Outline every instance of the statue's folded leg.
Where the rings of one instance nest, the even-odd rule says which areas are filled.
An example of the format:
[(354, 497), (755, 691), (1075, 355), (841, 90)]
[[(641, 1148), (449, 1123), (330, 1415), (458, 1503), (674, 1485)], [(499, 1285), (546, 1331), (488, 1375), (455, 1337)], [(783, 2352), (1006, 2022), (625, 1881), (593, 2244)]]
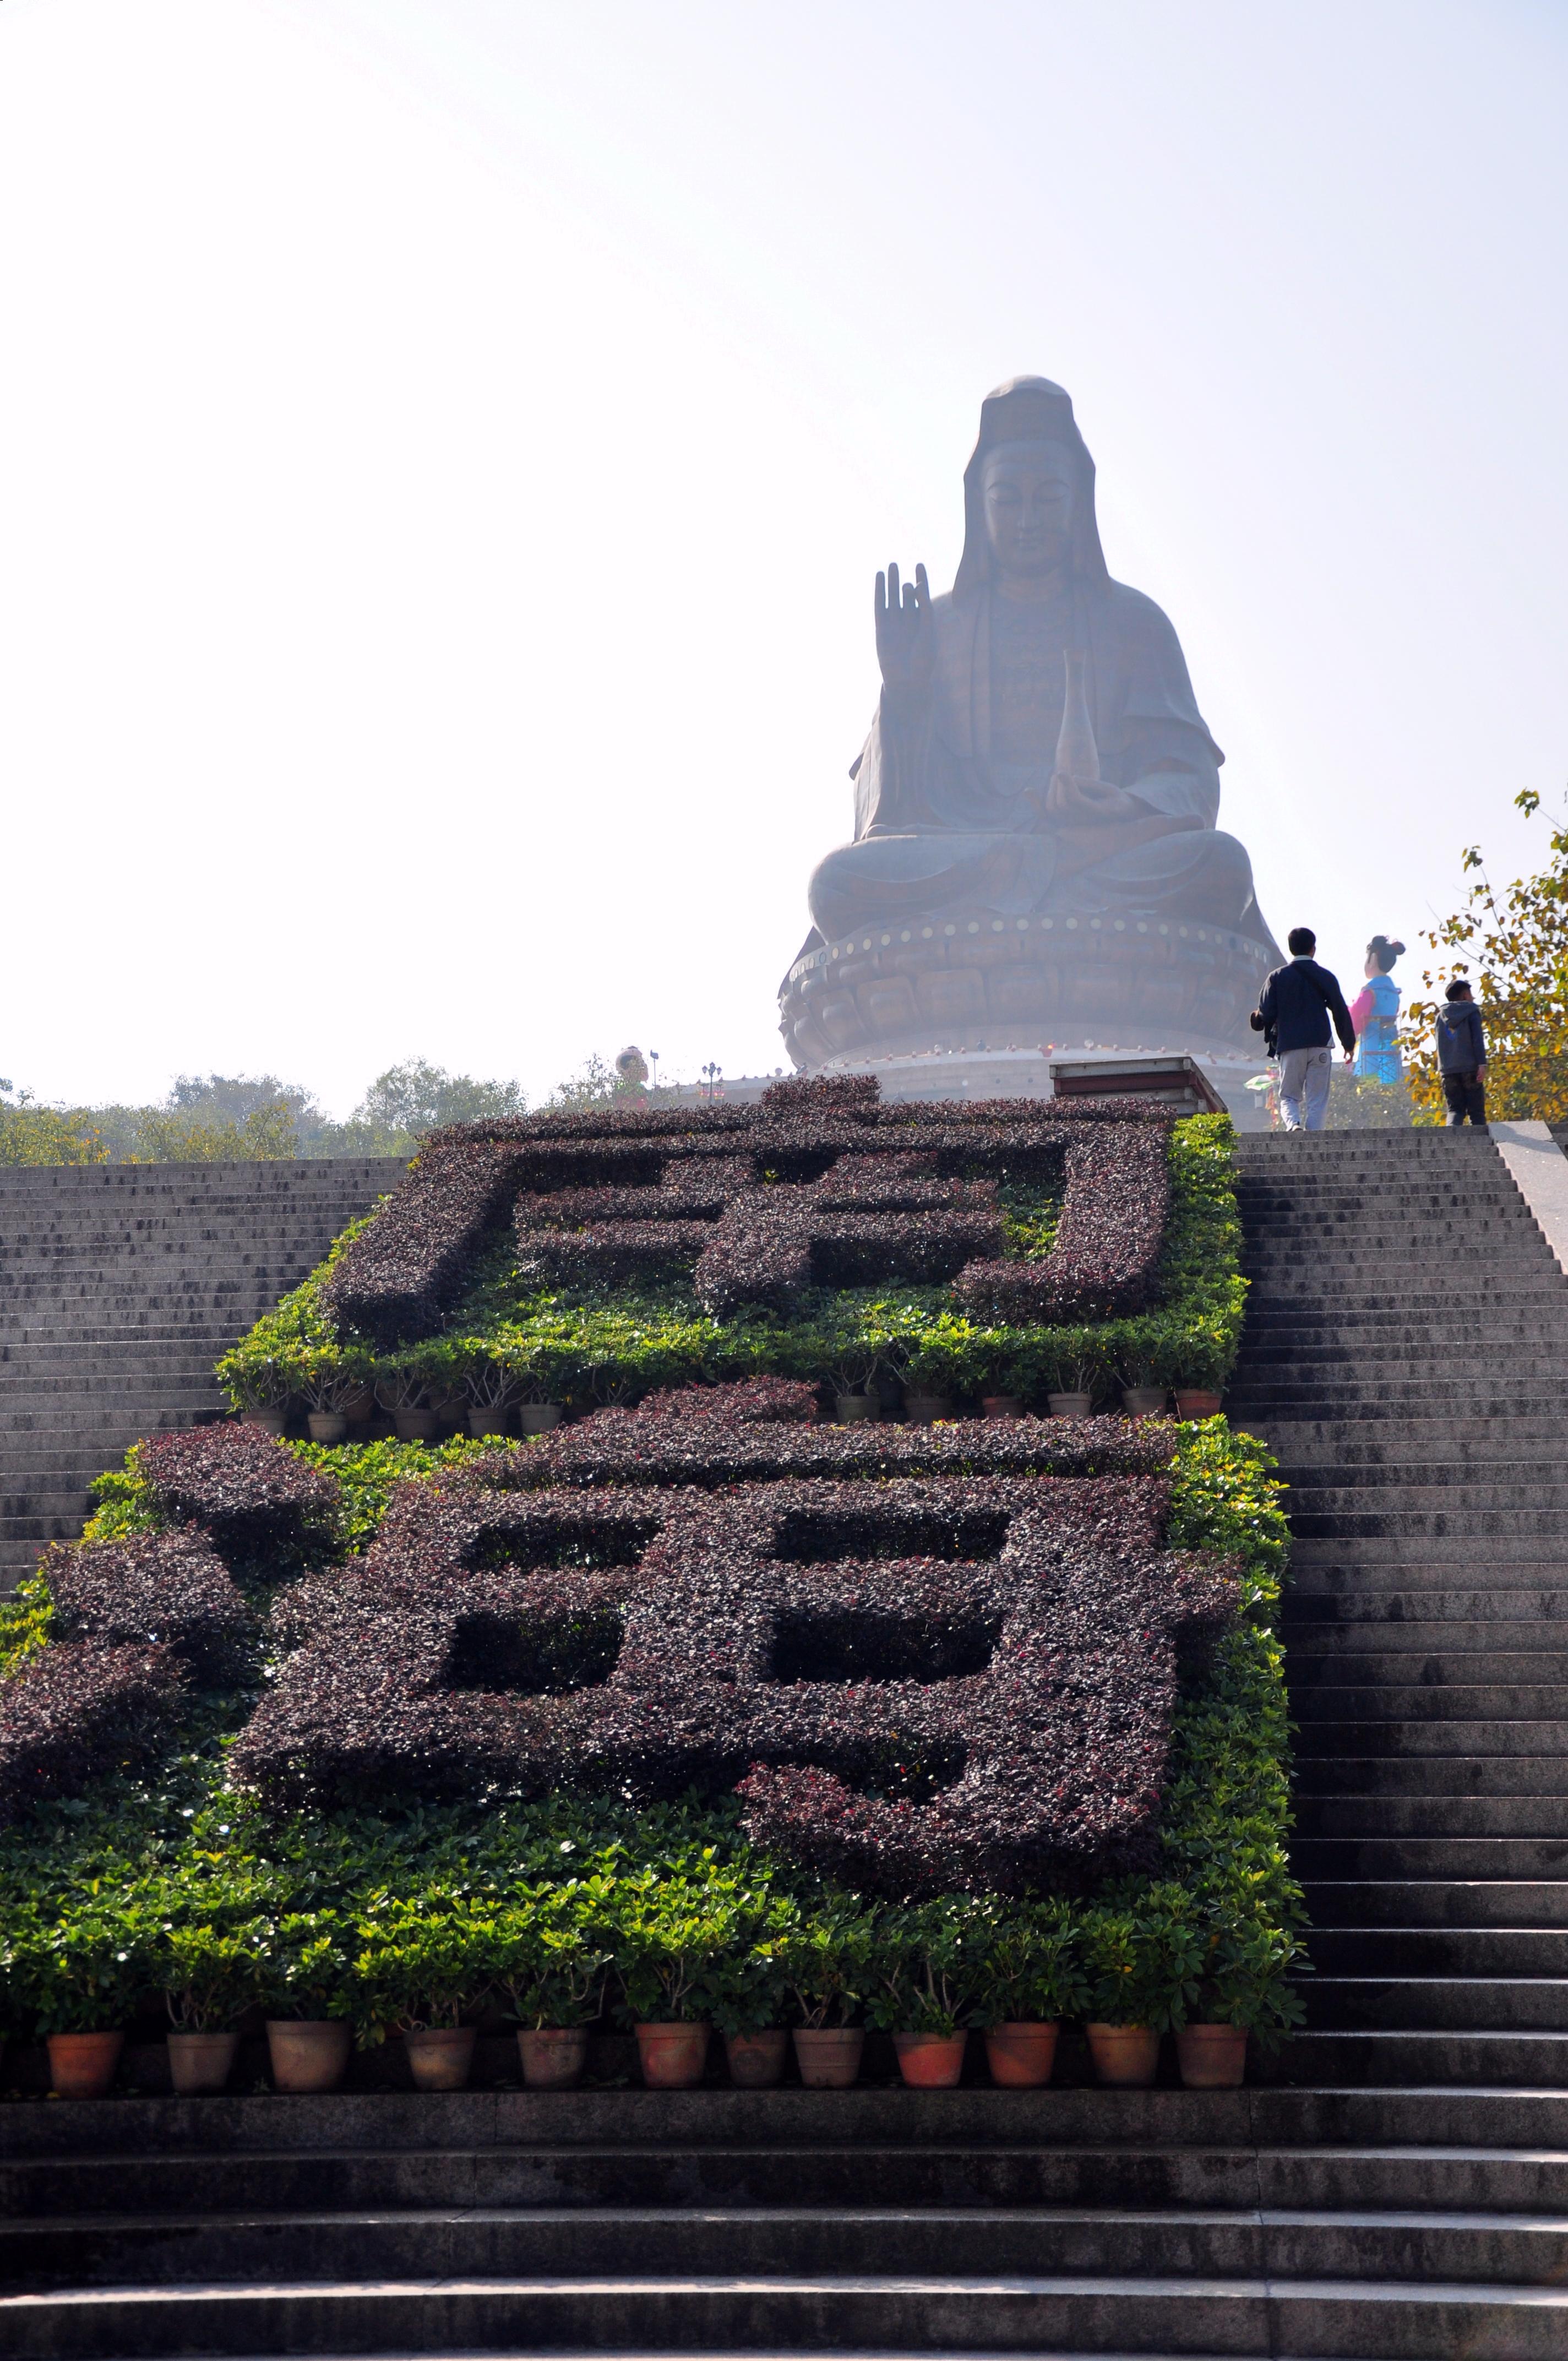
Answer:
[(1091, 912), (1115, 911), (1182, 918), (1235, 929), (1266, 941), (1270, 939), (1255, 904), (1249, 857), (1240, 842), (1221, 831), (1195, 829), (1157, 838), (1080, 872), (1059, 886), (1046, 906)]
[(953, 909), (978, 908), (1021, 917), (1040, 909), (1049, 892), (1056, 864), (1048, 838), (1036, 835), (932, 831), (871, 835), (827, 854), (811, 878), (809, 898), (813, 921), (826, 940), (841, 939), (860, 928), (927, 920)]

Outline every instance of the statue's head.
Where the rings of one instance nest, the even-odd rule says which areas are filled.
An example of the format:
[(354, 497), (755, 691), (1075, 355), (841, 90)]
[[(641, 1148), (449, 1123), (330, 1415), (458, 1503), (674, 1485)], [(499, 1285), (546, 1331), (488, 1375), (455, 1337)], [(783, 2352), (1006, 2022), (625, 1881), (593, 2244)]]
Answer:
[(954, 588), (959, 597), (998, 575), (1025, 578), (1052, 573), (1066, 563), (1078, 584), (1101, 589), (1109, 581), (1095, 521), (1093, 463), (1073, 419), (1071, 401), (1063, 389), (1044, 379), (1030, 377), (1013, 379), (990, 394), (982, 404), (979, 441), (965, 475), (966, 535)]
[(980, 484), (986, 533), (995, 569), (1004, 577), (1027, 580), (1053, 575), (1070, 558), (1076, 471), (1065, 445), (1053, 441), (1019, 441), (996, 445), (984, 456)]

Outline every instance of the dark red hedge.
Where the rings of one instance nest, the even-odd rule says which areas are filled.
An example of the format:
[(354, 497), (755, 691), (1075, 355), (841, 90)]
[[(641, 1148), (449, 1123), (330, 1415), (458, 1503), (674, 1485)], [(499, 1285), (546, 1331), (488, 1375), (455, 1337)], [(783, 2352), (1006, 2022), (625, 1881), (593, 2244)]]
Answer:
[[(1169, 1748), (1178, 1640), (1212, 1631), (1234, 1611), (1236, 1587), (1224, 1568), (1160, 1549), (1168, 1485), (1157, 1476), (1050, 1478), (1031, 1473), (838, 1480), (788, 1472), (809, 1447), (863, 1441), (768, 1416), (784, 1403), (753, 1405), (751, 1418), (686, 1415), (679, 1406), (603, 1418), (576, 1431), (577, 1488), (498, 1489), (474, 1473), (400, 1488), (367, 1558), (295, 1587), (275, 1609), (281, 1640), (297, 1648), (231, 1755), (232, 1775), (277, 1806), (410, 1794), (621, 1792), (646, 1798), (740, 1784), (756, 1837), (826, 1872), (886, 1891), (980, 1890), (1087, 1877), (1148, 1859)], [(1014, 1455), (1017, 1434), (990, 1428), (972, 1436), (971, 1458)], [(508, 1472), (543, 1451), (496, 1455), (488, 1469)], [(585, 1461), (596, 1443), (609, 1446), (595, 1482)], [(1162, 1442), (1135, 1430), (1124, 1438), (1152, 1456)], [(732, 1480), (744, 1456), (765, 1480)], [(641, 1483), (620, 1445), (641, 1449)]]
[(139, 1466), (151, 1492), (168, 1516), (203, 1526), (224, 1555), (247, 1560), (265, 1552), (302, 1546), (313, 1530), (328, 1525), (341, 1498), (335, 1478), (309, 1467), (280, 1443), (252, 1425), (226, 1422), (156, 1436), (139, 1444)]
[[(754, 1107), (606, 1111), (571, 1116), (538, 1115), (451, 1128), (432, 1137), (403, 1186), (340, 1258), (324, 1296), (342, 1323), (385, 1345), (436, 1324), (487, 1232), (515, 1202), (521, 1263), (543, 1277), (619, 1279), (665, 1261), (696, 1262), (698, 1294), (716, 1312), (749, 1302), (784, 1302), (803, 1284), (956, 1278), (965, 1301), (1010, 1305), (1009, 1318), (1071, 1320), (1140, 1307), (1157, 1269), (1167, 1213), (1164, 1159), (1169, 1112), (1145, 1099), (1057, 1099), (1026, 1113), (1015, 1100), (972, 1106), (881, 1104), (870, 1077), (779, 1083)], [(1065, 1198), (1057, 1249), (1036, 1264), (1003, 1261), (997, 1180), (1065, 1177)]]
[[(499, 1449), (470, 1464), (476, 1480), (498, 1489), (685, 1483), (707, 1488), (778, 1477), (862, 1477), (1054, 1474), (1080, 1476), (1154, 1474), (1168, 1467), (1175, 1451), (1175, 1429), (1164, 1421), (1036, 1419), (958, 1421), (931, 1426), (869, 1423), (848, 1427), (806, 1424), (816, 1389), (780, 1378), (742, 1385), (684, 1389), (655, 1396), (636, 1410), (607, 1409), (579, 1424), (560, 1427), (537, 1443)], [(756, 1431), (764, 1416), (785, 1420), (784, 1411), (764, 1411), (746, 1401), (761, 1389), (792, 1385), (794, 1405), (785, 1422)], [(652, 1404), (665, 1411), (656, 1420), (649, 1414)]]
[(254, 1632), (254, 1620), (231, 1576), (205, 1536), (192, 1527), (163, 1532), (134, 1535), (119, 1541), (52, 1545), (42, 1564), (53, 1604), (55, 1634), (63, 1639), (89, 1638), (107, 1644), (136, 1643), (166, 1645), (205, 1684), (219, 1684), (242, 1673)]
[(89, 1779), (142, 1758), (165, 1737), (185, 1677), (170, 1649), (155, 1646), (109, 1646), (93, 1640), (52, 1642), (0, 1685), (0, 1825), (13, 1821), (33, 1803), (78, 1791)]

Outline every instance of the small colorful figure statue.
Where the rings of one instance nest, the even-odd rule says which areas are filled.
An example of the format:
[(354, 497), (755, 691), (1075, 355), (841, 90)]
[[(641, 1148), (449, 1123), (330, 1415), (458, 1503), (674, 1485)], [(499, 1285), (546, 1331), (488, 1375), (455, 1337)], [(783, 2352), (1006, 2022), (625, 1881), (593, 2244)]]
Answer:
[(1374, 937), (1366, 948), (1364, 987), (1350, 1006), (1350, 1016), (1358, 1038), (1354, 1068), (1354, 1076), (1394, 1086), (1400, 1082), (1402, 1071), (1397, 1043), (1397, 1019), (1402, 994), (1388, 972), (1407, 947), (1380, 934)]

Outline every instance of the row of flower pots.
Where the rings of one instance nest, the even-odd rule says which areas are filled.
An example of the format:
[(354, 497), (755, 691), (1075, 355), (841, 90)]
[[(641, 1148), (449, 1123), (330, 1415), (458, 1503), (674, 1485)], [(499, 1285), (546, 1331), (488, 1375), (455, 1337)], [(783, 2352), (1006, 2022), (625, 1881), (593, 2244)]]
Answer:
[[(904, 1417), (912, 1423), (931, 1423), (952, 1420), (959, 1415), (952, 1398), (905, 1391), (903, 1403)], [(1121, 1405), (1125, 1415), (1135, 1418), (1165, 1415), (1172, 1389), (1152, 1387), (1121, 1389)], [(1219, 1392), (1205, 1389), (1176, 1388), (1174, 1393), (1177, 1417), (1190, 1420), (1217, 1414), (1222, 1404)], [(880, 1398), (874, 1395), (841, 1395), (835, 1398), (836, 1422), (844, 1424), (879, 1419), (885, 1413)], [(1084, 1418), (1093, 1415), (1093, 1396), (1082, 1391), (1052, 1391), (1046, 1398), (1049, 1416)], [(981, 1413), (985, 1419), (1016, 1419), (1028, 1414), (1025, 1399), (1017, 1396), (997, 1395), (981, 1398)]]
[[(803, 2086), (818, 2089), (849, 2089), (860, 2077), (865, 2034), (861, 2027), (779, 2027), (723, 2037), (729, 2080), (738, 2088), (762, 2089), (781, 2083), (792, 2045)], [(266, 2031), (274, 2088), (281, 2093), (323, 2093), (337, 2090), (347, 2072), (352, 2030), (345, 2020), (269, 2020)], [(704, 2022), (641, 2023), (634, 2027), (643, 2083), (652, 2090), (696, 2088), (707, 2072), (712, 2028)], [(102, 2098), (113, 2086), (126, 2039), (121, 2031), (55, 2033), (47, 2037), (52, 2090), (60, 2097)], [(986, 2027), (984, 2037), (991, 2079), (1001, 2088), (1039, 2088), (1052, 2079), (1059, 2028), (1055, 2023), (1015, 2023)], [(1245, 2027), (1189, 2023), (1174, 2036), (1182, 2084), (1190, 2090), (1235, 2088), (1243, 2082), (1248, 2037)], [(1161, 2036), (1151, 2027), (1090, 2023), (1084, 2027), (1097, 2079), (1108, 2087), (1146, 2088), (1155, 2081)], [(473, 2072), (476, 2026), (412, 2030), (403, 2037), (412, 2081), (421, 2091), (462, 2091)], [(517, 2037), (523, 2081), (530, 2090), (567, 2090), (580, 2081), (587, 2059), (588, 2029), (520, 2028)], [(223, 2092), (233, 2070), (239, 2037), (235, 2032), (185, 2032), (167, 2037), (171, 2085), (182, 2096)], [(961, 2079), (969, 2035), (963, 2030), (893, 2035), (902, 2079), (911, 2088), (951, 2088)]]

